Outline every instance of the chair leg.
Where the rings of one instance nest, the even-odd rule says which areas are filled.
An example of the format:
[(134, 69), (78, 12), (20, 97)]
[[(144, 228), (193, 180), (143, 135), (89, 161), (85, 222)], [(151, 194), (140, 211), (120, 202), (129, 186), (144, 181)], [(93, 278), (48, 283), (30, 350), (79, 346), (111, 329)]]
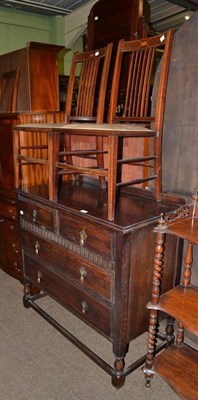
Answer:
[(53, 141), (53, 133), (51, 130), (47, 133), (48, 147), (48, 163), (49, 181), (49, 200), (54, 201), (54, 181), (53, 177), (54, 165), (54, 158)]
[(57, 162), (59, 162), (59, 157), (60, 145), (61, 135), (59, 132), (55, 132), (53, 135), (53, 172), (52, 170), (53, 176), (53, 201), (57, 201), (58, 197), (58, 192), (59, 180), (58, 169), (56, 165)]
[[(100, 154), (97, 154), (97, 166), (100, 168), (104, 168), (104, 157), (102, 153), (98, 153)], [(103, 137), (96, 137), (96, 149), (99, 151), (103, 151)], [(106, 184), (105, 177), (100, 177), (100, 184), (102, 188), (106, 188)]]
[(112, 221), (112, 219), (113, 221), (115, 216), (116, 198), (116, 192), (117, 172), (117, 166), (118, 146), (118, 137), (116, 136), (109, 136), (108, 139), (108, 220)]
[(157, 156), (156, 160), (154, 162), (154, 173), (157, 177), (155, 180), (155, 196), (157, 201), (161, 201), (162, 199), (162, 164), (161, 147), (161, 143), (159, 143), (159, 138), (155, 138), (154, 151)]
[(13, 131), (13, 146), (14, 164), (14, 184), (15, 188), (18, 188), (19, 186), (19, 163), (17, 157), (18, 152), (19, 154), (19, 138), (20, 132), (18, 131)]

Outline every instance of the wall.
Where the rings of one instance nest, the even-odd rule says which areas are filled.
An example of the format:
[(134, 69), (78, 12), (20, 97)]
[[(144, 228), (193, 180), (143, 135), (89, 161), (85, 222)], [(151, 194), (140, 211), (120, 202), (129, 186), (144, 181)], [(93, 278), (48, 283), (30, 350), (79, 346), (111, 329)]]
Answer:
[(66, 16), (65, 17), (65, 44), (66, 48), (72, 49), (66, 54), (65, 61), (65, 74), (69, 75), (70, 66), (73, 52), (78, 51), (82, 51), (83, 47), (82, 35), (87, 31), (87, 27), (88, 17), (90, 11), (94, 4), (95, 4), (96, 0), (91, 0), (85, 4)]
[[(64, 17), (57, 16), (53, 17), (50, 17), (35, 13), (30, 13), (17, 10), (13, 10), (5, 7), (0, 7), (0, 54), (2, 54), (25, 47), (27, 42), (34, 41), (61, 45), (65, 46), (65, 22)], [(64, 61), (65, 53), (60, 52), (59, 61), (59, 72), (63, 74), (64, 72)]]
[[(51, 17), (35, 13), (24, 12), (17, 9), (13, 9), (5, 7), (0, 7), (0, 54), (2, 54), (25, 47), (28, 41), (35, 41), (66, 46), (66, 50), (61, 52), (59, 56), (59, 73), (67, 75), (69, 74), (71, 61), (73, 52), (78, 51), (82, 51), (83, 45), (82, 38), (82, 34), (86, 29), (87, 20), (89, 11), (95, 0), (91, 0), (86, 7), (82, 7), (75, 12), (65, 17), (59, 16)], [(75, 30), (75, 36), (72, 35)], [(81, 30), (83, 24), (83, 32)], [(74, 18), (75, 20), (75, 27), (74, 24)]]

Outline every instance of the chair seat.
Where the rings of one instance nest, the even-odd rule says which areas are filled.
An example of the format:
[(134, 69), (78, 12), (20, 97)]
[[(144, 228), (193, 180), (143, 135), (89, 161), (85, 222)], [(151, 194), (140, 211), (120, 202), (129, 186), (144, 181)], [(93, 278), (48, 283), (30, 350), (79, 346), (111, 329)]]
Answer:
[(141, 124), (129, 124), (125, 123), (121, 124), (115, 124), (105, 123), (101, 124), (93, 123), (74, 123), (70, 124), (43, 124), (39, 126), (39, 124), (29, 124), (19, 125), (14, 128), (18, 130), (36, 131), (38, 128), (38, 132), (51, 130), (52, 132), (61, 131), (65, 132), (69, 131), (69, 134), (77, 135), (100, 136), (117, 136), (124, 137), (122, 136), (129, 137), (154, 137), (157, 133), (153, 130), (148, 128)]

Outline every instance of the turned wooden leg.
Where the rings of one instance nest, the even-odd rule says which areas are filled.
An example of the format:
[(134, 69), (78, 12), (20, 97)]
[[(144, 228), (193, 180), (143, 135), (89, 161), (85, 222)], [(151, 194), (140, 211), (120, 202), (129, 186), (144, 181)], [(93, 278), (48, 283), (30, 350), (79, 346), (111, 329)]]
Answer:
[(146, 364), (144, 368), (143, 368), (146, 381), (145, 384), (149, 388), (151, 379), (154, 373), (154, 367), (153, 369), (154, 359), (155, 343), (157, 335), (158, 316), (158, 312), (155, 308), (159, 302), (160, 295), (161, 289), (161, 281), (163, 266), (164, 244), (165, 238), (165, 234), (163, 233), (163, 229), (165, 222), (162, 213), (161, 215), (158, 226), (156, 229), (157, 235), (156, 239), (155, 252), (154, 264), (153, 275), (152, 287), (151, 298), (151, 302), (147, 306), (150, 310), (149, 325), (148, 346), (148, 350), (146, 358)]
[(146, 363), (144, 369), (143, 367), (145, 378), (145, 383), (146, 387), (149, 387), (151, 383), (151, 380), (153, 376), (154, 372), (153, 366), (154, 362), (154, 354), (156, 342), (156, 338), (158, 319), (158, 311), (156, 310), (151, 310), (150, 312), (149, 323), (148, 342), (148, 349), (146, 357)]
[(186, 252), (185, 262), (185, 266), (183, 274), (182, 285), (187, 286), (189, 286), (191, 282), (191, 270), (193, 259), (193, 246), (191, 242), (188, 242)]
[(123, 386), (125, 382), (124, 367), (125, 366), (124, 357), (117, 357), (114, 364), (115, 371), (115, 375), (112, 376), (112, 385), (118, 389)]
[(183, 344), (184, 336), (184, 328), (182, 324), (178, 322), (178, 326), (176, 338), (176, 344), (177, 346), (181, 346)]
[(170, 317), (167, 317), (167, 323), (165, 331), (166, 331), (166, 335), (168, 342), (173, 341), (174, 339), (174, 318)]
[(31, 296), (30, 291), (30, 284), (28, 283), (24, 285), (24, 293), (23, 300), (23, 304), (25, 308), (29, 308), (30, 307), (29, 304), (28, 300), (29, 300)]

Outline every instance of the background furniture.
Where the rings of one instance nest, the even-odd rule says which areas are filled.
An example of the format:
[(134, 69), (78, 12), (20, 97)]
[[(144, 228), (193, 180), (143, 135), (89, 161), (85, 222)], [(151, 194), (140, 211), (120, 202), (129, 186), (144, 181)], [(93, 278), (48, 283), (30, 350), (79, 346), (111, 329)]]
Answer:
[[(194, 400), (198, 398), (198, 383), (197, 379), (198, 371), (198, 350), (192, 348), (184, 343), (184, 328), (198, 337), (198, 287), (191, 284), (191, 269), (193, 258), (193, 246), (198, 245), (198, 193), (195, 194), (193, 204), (188, 208), (181, 209), (175, 216), (165, 219), (161, 218), (159, 225), (155, 230), (157, 234), (156, 241), (154, 268), (151, 302), (147, 306), (150, 310), (149, 328), (148, 351), (145, 370), (146, 384), (150, 386), (150, 381), (155, 371), (161, 375), (183, 399)], [(187, 245), (183, 275), (180, 285), (162, 295), (161, 291), (166, 267), (165, 265), (162, 269), (164, 249), (165, 235), (170, 236), (179, 237), (187, 241)], [(175, 342), (163, 352), (154, 359), (154, 354), (156, 334), (158, 323), (158, 311), (162, 311), (178, 321), (178, 327)]]
[(17, 103), (18, 89), (20, 74), (20, 64), (15, 70), (3, 73), (0, 79), (0, 112), (14, 112), (16, 111)]
[[(16, 278), (21, 279), (21, 252), (15, 196), (14, 189), (13, 148), (12, 139), (12, 127), (17, 123), (38, 122), (54, 122), (63, 121), (61, 113), (54, 111), (59, 109), (58, 77), (57, 60), (57, 53), (63, 48), (60, 46), (56, 46), (31, 42), (25, 48), (9, 53), (0, 56), (0, 144), (0, 247), (0, 267), (5, 271)], [(42, 178), (39, 169), (33, 177), (31, 167), (28, 167), (30, 178), (38, 183), (46, 177), (45, 172)], [(53, 111), (46, 112), (48, 109)]]
[[(198, 184), (198, 143), (197, 126), (198, 82), (197, 77), (198, 55), (197, 41), (198, 33), (198, 10), (192, 17), (181, 26), (174, 36), (170, 65), (164, 120), (163, 155), (163, 186), (164, 190), (182, 194), (192, 196)], [(198, 260), (198, 252), (196, 247), (195, 252), (197, 262)], [(196, 282), (198, 283), (198, 272)]]
[[(21, 250), (19, 234), (19, 228), (16, 207), (16, 195), (13, 190), (15, 185), (14, 178), (13, 155), (12, 130), (14, 124), (27, 123), (38, 121), (43, 122), (62, 121), (62, 114), (58, 113), (51, 113), (41, 112), (39, 113), (0, 113), (0, 183), (0, 246), (0, 267), (5, 271), (16, 278), (21, 280)], [(37, 169), (35, 174), (32, 173), (31, 166), (27, 166), (28, 170), (29, 181), (33, 184), (46, 181), (48, 178), (48, 170), (47, 172)], [(31, 138), (27, 137), (29, 145)]]
[[(64, 48), (63, 46), (51, 45), (43, 43), (33, 42), (29, 42), (26, 47), (0, 56), (0, 79), (3, 74), (13, 71), (20, 67), (20, 74), (18, 86), (18, 91), (16, 107), (16, 111), (59, 111), (59, 84), (57, 59), (58, 53)], [(5, 111), (15, 111), (13, 110), (2, 110)]]
[(17, 113), (4, 114), (0, 113), (0, 190), (0, 267), (8, 273), (16, 278), (20, 279), (21, 277), (20, 271), (22, 262), (21, 257), (21, 252), (19, 234), (19, 227), (17, 221), (17, 215), (15, 197), (13, 190), (14, 186), (13, 165), (12, 138), (12, 126), (17, 120)]
[(120, 39), (130, 40), (145, 36), (146, 32), (146, 26), (142, 25), (141, 21), (144, 14), (145, 19), (149, 21), (149, 7), (146, 1), (140, 0), (141, 1), (131, 0), (123, 0), (122, 3), (117, 0), (109, 0), (108, 3), (104, 0), (99, 0), (92, 7), (88, 17), (88, 49), (90, 50), (99, 48), (104, 46), (108, 43), (113, 42), (116, 54), (117, 45)]

